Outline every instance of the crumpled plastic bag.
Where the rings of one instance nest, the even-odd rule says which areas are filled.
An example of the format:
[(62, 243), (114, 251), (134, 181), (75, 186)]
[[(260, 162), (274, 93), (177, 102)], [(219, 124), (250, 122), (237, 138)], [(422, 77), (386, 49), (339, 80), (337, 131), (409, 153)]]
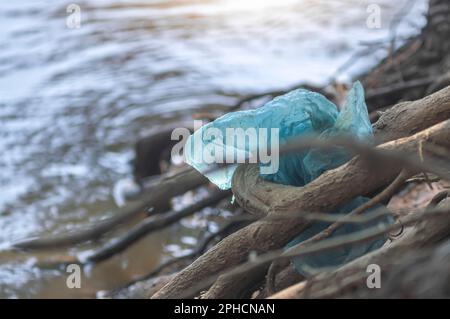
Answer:
[[(251, 149), (251, 145), (246, 144), (240, 147), (235, 144), (230, 145), (225, 138), (227, 128), (241, 128), (245, 130), (249, 128), (279, 128), (279, 144), (282, 145), (290, 139), (303, 136), (319, 136), (322, 140), (328, 137), (345, 136), (367, 143), (373, 143), (373, 133), (364, 97), (364, 88), (357, 81), (349, 92), (345, 106), (339, 111), (335, 105), (320, 94), (301, 89), (295, 90), (274, 99), (258, 109), (229, 113), (203, 126), (190, 136), (185, 145), (185, 161), (206, 176), (212, 182), (222, 189), (229, 189), (236, 165), (229, 165), (222, 169), (211, 171), (211, 164), (206, 163), (198, 149), (213, 145), (222, 148), (224, 153), (231, 150), (248, 158), (258, 152), (258, 147)], [(276, 183), (295, 186), (303, 186), (315, 179), (327, 170), (333, 169), (347, 162), (352, 157), (348, 151), (337, 146), (331, 150), (313, 149), (279, 157), (279, 170), (271, 174), (260, 174), (264, 179)], [(310, 276), (314, 274), (314, 269), (338, 266), (348, 262), (372, 250), (382, 246), (387, 238), (381, 238), (368, 243), (349, 246), (334, 250), (293, 259), (294, 266), (302, 275)], [(329, 238), (366, 229), (379, 223), (393, 223), (392, 216), (385, 216), (363, 224), (344, 224)], [(329, 223), (314, 223), (293, 240), (288, 247), (312, 237), (327, 227)], [(339, 214), (346, 214), (369, 199), (358, 197), (332, 213)], [(204, 136), (211, 127), (221, 132), (221, 136)], [(268, 134), (267, 145), (271, 145), (272, 136)], [(370, 214), (376, 207), (364, 214)]]

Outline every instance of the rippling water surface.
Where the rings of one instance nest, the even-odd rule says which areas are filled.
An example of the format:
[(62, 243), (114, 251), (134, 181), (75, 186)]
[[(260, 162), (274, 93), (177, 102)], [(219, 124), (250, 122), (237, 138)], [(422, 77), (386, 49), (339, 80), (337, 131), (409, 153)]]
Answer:
[[(128, 251), (92, 269), (86, 269), (83, 289), (75, 291), (66, 288), (64, 269), (37, 267), (38, 262), (56, 255), (51, 252), (31, 254), (8, 252), (7, 247), (11, 241), (31, 236), (42, 236), (85, 227), (88, 223), (110, 216), (115, 206), (112, 196), (112, 186), (116, 181), (129, 175), (133, 143), (153, 125), (175, 119), (188, 119), (194, 110), (227, 109), (242, 95), (290, 86), (303, 81), (320, 84), (326, 82), (349, 57), (365, 48), (364, 42), (378, 40), (385, 44), (390, 35), (389, 26), (399, 10), (406, 9), (404, 1), (375, 0), (381, 7), (382, 29), (366, 28), (367, 6), (375, 1), (357, 0), (336, 1), (330, 0), (177, 0), (122, 1), (108, 0), (62, 1), (15, 0), (0, 2), (0, 163), (0, 297), (94, 297), (97, 290), (111, 288), (151, 269), (163, 258), (185, 252), (194, 247), (200, 226), (195, 217), (179, 226), (147, 237)], [(426, 0), (417, 0), (398, 29), (399, 37), (414, 35), (424, 23)], [(382, 58), (387, 53), (377, 46), (342, 76), (343, 80)], [(81, 28), (72, 30), (66, 27), (66, 8), (73, 1), (81, 7)], [(85, 246), (57, 254), (68, 254), (90, 249)]]

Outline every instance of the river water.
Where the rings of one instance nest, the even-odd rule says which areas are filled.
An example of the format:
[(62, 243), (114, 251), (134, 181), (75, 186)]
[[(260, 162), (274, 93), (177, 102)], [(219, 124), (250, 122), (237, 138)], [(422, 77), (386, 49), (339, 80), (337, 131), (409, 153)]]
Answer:
[[(45, 236), (84, 228), (88, 224), (111, 216), (116, 208), (111, 192), (116, 181), (129, 176), (134, 142), (154, 125), (173, 120), (189, 119), (193, 111), (217, 109), (224, 110), (233, 105), (239, 96), (287, 87), (303, 81), (322, 85), (354, 54), (366, 48), (368, 42), (381, 41), (338, 77), (344, 81), (386, 56), (386, 45), (399, 12), (406, 14), (396, 29), (398, 39), (416, 34), (424, 23), (427, 1), (353, 0), (152, 0), (145, 1), (87, 0), (81, 1), (45, 0), (0, 1), (0, 154), (0, 297), (93, 297), (98, 290), (112, 288), (150, 270), (166, 257), (186, 253), (195, 245), (202, 222), (195, 216), (176, 226), (143, 239), (125, 253), (84, 272), (82, 289), (67, 289), (65, 269), (37, 266), (53, 256), (83, 252), (91, 248), (89, 244), (63, 251), (30, 254), (9, 251), (8, 246), (12, 241), (33, 236)], [(67, 27), (67, 6), (73, 2), (81, 8), (80, 29)], [(381, 8), (381, 28), (367, 27), (368, 6), (375, 3)]]

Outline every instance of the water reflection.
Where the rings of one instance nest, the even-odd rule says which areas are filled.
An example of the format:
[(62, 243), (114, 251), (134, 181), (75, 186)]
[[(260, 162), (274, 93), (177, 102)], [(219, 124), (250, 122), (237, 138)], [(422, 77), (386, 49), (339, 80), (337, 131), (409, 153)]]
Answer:
[[(367, 29), (366, 24), (368, 0), (333, 1), (329, 0), (220, 0), (136, 1), (90, 0), (77, 1), (82, 11), (81, 29), (67, 29), (65, 22), (67, 1), (37, 1), (17, 0), (0, 3), (0, 192), (0, 248), (5, 248), (11, 240), (36, 235), (44, 235), (82, 228), (88, 223), (110, 216), (115, 206), (111, 194), (114, 182), (128, 175), (133, 142), (153, 125), (176, 119), (189, 119), (192, 110), (226, 109), (242, 94), (286, 87), (302, 81), (321, 83), (356, 50), (361, 49), (361, 40), (387, 39), (389, 20), (404, 3), (385, 0), (376, 1), (382, 6), (382, 29)], [(152, 268), (164, 257), (189, 248), (200, 230), (181, 225), (176, 231), (168, 231), (144, 239), (125, 254), (109, 261), (92, 270), (85, 290), (76, 292), (63, 288), (62, 269), (40, 269), (35, 262), (53, 257), (51, 252), (33, 256), (0, 252), (0, 297), (48, 296), (93, 296), (93, 291), (114, 286)], [(426, 11), (426, 0), (420, 0), (400, 27), (400, 35), (413, 34), (424, 21), (420, 14)], [(347, 76), (383, 57), (383, 50), (374, 50), (374, 54), (366, 57)], [(92, 247), (87, 245), (74, 250), (83, 251)]]

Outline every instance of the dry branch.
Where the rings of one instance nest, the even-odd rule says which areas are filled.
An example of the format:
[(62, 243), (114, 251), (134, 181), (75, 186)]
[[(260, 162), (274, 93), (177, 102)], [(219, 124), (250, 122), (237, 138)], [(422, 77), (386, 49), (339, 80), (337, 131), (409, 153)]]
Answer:
[(121, 252), (143, 237), (154, 231), (159, 230), (172, 224), (184, 218), (197, 212), (206, 207), (215, 205), (221, 200), (231, 195), (231, 192), (227, 191), (212, 193), (206, 198), (184, 208), (179, 211), (171, 211), (164, 214), (160, 214), (146, 218), (121, 237), (110, 241), (103, 247), (94, 252), (86, 258), (85, 263), (98, 263), (116, 254)]
[(146, 210), (146, 208), (152, 208), (166, 202), (172, 198), (188, 191), (205, 183), (207, 179), (193, 169), (187, 169), (175, 175), (163, 175), (153, 186), (148, 188), (137, 200), (132, 202), (114, 214), (114, 216), (106, 220), (101, 221), (85, 230), (58, 236), (47, 238), (26, 239), (13, 244), (14, 248), (27, 250), (42, 249), (49, 249), (65, 247), (75, 245), (79, 243), (99, 238), (106, 233), (131, 220)]
[(222, 226), (219, 230), (214, 233), (209, 234), (202, 239), (199, 243), (196, 248), (189, 253), (182, 256), (172, 258), (162, 263), (150, 272), (144, 275), (134, 279), (111, 293), (113, 294), (121, 290), (127, 289), (129, 287), (139, 282), (150, 280), (152, 278), (159, 275), (161, 273), (168, 273), (165, 270), (169, 268), (173, 265), (182, 263), (188, 260), (191, 260), (199, 256), (204, 253), (207, 249), (211, 242), (225, 235), (229, 232), (234, 231), (243, 227), (249, 223), (246, 221), (231, 221)]
[[(358, 207), (346, 215), (345, 218), (361, 214), (380, 203), (386, 199), (390, 199), (395, 193), (411, 175), (412, 174), (403, 169), (393, 182), (385, 189), (367, 202)], [(306, 246), (312, 243), (320, 241), (329, 237), (344, 223), (337, 221), (319, 233), (304, 241), (286, 250), (286, 253), (295, 249)], [(271, 295), (275, 292), (274, 284), (276, 272), (280, 269), (277, 265), (278, 260), (273, 262), (269, 268), (267, 275), (266, 288)]]
[[(367, 297), (376, 294), (380, 297), (391, 297), (388, 295), (383, 295), (367, 288), (366, 281), (368, 274), (366, 270), (369, 264), (375, 264), (379, 265), (383, 272), (383, 276), (386, 276), (394, 267), (405, 266), (412, 262), (414, 262), (418, 255), (423, 254), (435, 244), (443, 240), (447, 239), (450, 234), (450, 215), (444, 214), (437, 219), (424, 219), (411, 229), (402, 237), (397, 240), (393, 243), (371, 253), (361, 257), (338, 269), (332, 272), (323, 273), (308, 281), (299, 283), (275, 294), (272, 298), (328, 298), (347, 295), (349, 297)], [(448, 200), (440, 207), (448, 209), (450, 206)], [(411, 219), (415, 216), (408, 216), (404, 219)], [(396, 286), (397, 293), (400, 287)], [(412, 251), (413, 257), (409, 256)], [(447, 277), (448, 275), (448, 265), (447, 268)], [(411, 291), (405, 293), (411, 293)]]
[[(303, 248), (289, 252), (287, 256), (290, 257), (304, 256), (324, 252), (351, 245), (364, 243), (383, 236), (389, 233), (397, 231), (407, 226), (411, 226), (428, 219), (435, 219), (445, 215), (450, 215), (449, 207), (445, 208), (428, 210), (419, 210), (402, 220), (402, 224), (384, 225), (377, 225), (364, 230), (345, 235), (341, 235), (335, 238), (322, 241)], [(237, 275), (251, 272), (261, 266), (277, 259), (284, 253), (283, 249), (276, 249), (256, 257), (240, 265), (230, 268), (218, 275), (216, 274), (192, 284), (192, 286), (185, 291), (181, 293), (180, 298), (186, 298), (195, 292), (205, 288), (213, 283), (217, 279), (219, 275), (228, 276), (232, 278)], [(330, 270), (327, 268), (320, 268), (321, 273)]]
[[(325, 212), (330, 211), (344, 204), (356, 196), (366, 194), (388, 183), (399, 173), (400, 166), (386, 167), (374, 174), (361, 158), (356, 158), (345, 165), (324, 174), (303, 188), (278, 185), (260, 181), (257, 166), (240, 166), (233, 177), (233, 190), (239, 203), (246, 209), (260, 215), (261, 211), (278, 213), (295, 208), (300, 211), (312, 211)], [(246, 260), (251, 251), (262, 253), (283, 246), (308, 224), (303, 221), (296, 220), (288, 221), (269, 221), (261, 220), (250, 225), (226, 238), (174, 277), (169, 283), (153, 296), (153, 298), (176, 298), (198, 280), (218, 273), (227, 267), (236, 265)], [(377, 133), (389, 133), (389, 139), (399, 138), (409, 135), (411, 131), (424, 129), (431, 125), (450, 117), (450, 86), (430, 97), (414, 102), (394, 107), (383, 114), (383, 126), (376, 128)], [(410, 137), (381, 145), (378, 150), (395, 150), (416, 156), (420, 140), (447, 146), (450, 141), (448, 123), (444, 123)], [(399, 126), (392, 133), (386, 129), (395, 125), (388, 122), (389, 117)], [(346, 189), (345, 194), (340, 191)]]

